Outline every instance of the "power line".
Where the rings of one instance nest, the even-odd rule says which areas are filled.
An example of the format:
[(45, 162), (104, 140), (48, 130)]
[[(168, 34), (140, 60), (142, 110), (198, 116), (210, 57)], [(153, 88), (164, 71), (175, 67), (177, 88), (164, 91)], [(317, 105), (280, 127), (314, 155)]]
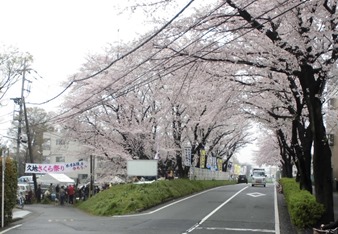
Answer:
[(68, 84), (64, 90), (54, 97), (53, 98), (41, 103), (32, 103), (30, 104), (40, 105), (45, 104), (59, 97), (60, 96), (70, 87), (76, 82), (83, 81), (94, 77), (110, 68), (112, 65), (126, 57), (133, 53), (142, 47), (154, 38), (161, 32), (166, 28), (190, 6), (195, 0), (190, 0), (186, 6), (182, 9), (170, 20), (156, 32), (140, 44), (125, 54), (112, 61), (112, 62), (102, 69), (91, 75), (84, 78), (79, 79), (75, 79)]
[[(151, 79), (150, 77), (149, 79), (141, 82), (132, 86), (129, 88), (126, 86), (130, 85), (144, 75), (147, 74), (155, 68), (153, 66), (153, 68), (148, 70), (136, 79), (135, 79), (125, 86), (126, 90), (127, 91), (124, 91), (120, 92), (121, 90), (116, 91), (111, 94), (115, 94), (119, 92), (122, 94), (114, 97), (118, 97), (127, 93), (128, 93), (128, 91), (132, 90), (136, 87), (140, 87), (141, 85), (148, 84), (159, 78)], [(256, 29), (252, 29), (242, 34), (230, 41), (229, 41), (222, 46), (224, 46), (229, 43), (233, 41), (238, 39), (251, 31), (255, 30)], [(265, 14), (269, 12), (274, 10), (287, 2), (287, 0), (279, 5), (263, 13), (260, 17)], [(280, 17), (282, 15), (298, 6), (299, 5), (295, 6), (294, 6), (286, 11), (285, 11), (274, 18)], [(103, 100), (101, 99), (98, 101), (91, 105), (93, 107), (102, 102)], [(88, 107), (77, 112), (75, 113), (80, 113), (90, 109), (92, 107)], [(181, 51), (185, 48), (186, 48), (198, 40), (197, 38), (196, 40), (190, 43), (180, 50)], [(241, 27), (237, 28), (238, 30), (240, 29), (244, 29), (248, 22)], [(160, 65), (164, 65), (163, 64), (168, 62), (171, 58), (170, 58), (164, 62), (163, 61)], [(203, 48), (204, 49), (210, 46), (216, 42), (214, 42)], [(93, 95), (91, 97), (84, 101), (79, 104), (81, 104), (90, 99)], [(219, 40), (223, 39), (224, 37), (223, 35)], [(231, 16), (228, 20), (232, 18), (235, 16)], [(264, 24), (270, 21), (266, 20)], [(203, 35), (201, 36), (203, 36), (210, 32), (208, 32)], [(166, 73), (168, 74), (173, 71), (171, 71)], [(126, 75), (125, 73), (125, 75), (119, 78), (120, 79)], [(60, 115), (64, 115), (66, 113), (64, 113)], [(192, 27), (188, 29), (190, 30)], [(158, 65), (156, 65), (155, 69)], [(112, 85), (112, 83), (108, 85)], [(100, 92), (103, 91), (102, 89)], [(113, 81), (116, 82), (116, 81), (117, 80)], [(74, 114), (70, 115), (73, 116), (73, 115)]]
[[(109, 87), (121, 79), (125, 77), (137, 68), (141, 66), (143, 64), (148, 61), (163, 50), (163, 48), (161, 49), (150, 56), (144, 60), (142, 61), (133, 68), (131, 69), (126, 73), (122, 75), (122, 76), (111, 83), (110, 83), (103, 88), (103, 90)], [(189, 27), (189, 28), (175, 39), (168, 44), (167, 46), (173, 43), (174, 42), (183, 35), (191, 29), (193, 27)], [(96, 93), (94, 94), (93, 94), (77, 105), (80, 105), (91, 99), (94, 96), (98, 94)], [(71, 83), (67, 89), (72, 85), (74, 83)], [(58, 116), (65, 114), (65, 112), (61, 114)], [(217, 8), (213, 10), (217, 10)], [(225, 3), (221, 4), (224, 5)], [(66, 89), (64, 90), (65, 92), (66, 90)], [(101, 89), (100, 93), (102, 91)], [(67, 114), (68, 111), (66, 111)], [(256, 1), (258, 0), (253, 0)], [(197, 24), (196, 22), (195, 24)]]

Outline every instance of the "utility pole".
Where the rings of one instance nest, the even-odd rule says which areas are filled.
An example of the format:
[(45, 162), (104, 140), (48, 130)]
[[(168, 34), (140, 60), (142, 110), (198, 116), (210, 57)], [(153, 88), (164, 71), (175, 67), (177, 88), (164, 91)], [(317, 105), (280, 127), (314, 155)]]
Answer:
[(17, 143), (17, 147), (16, 158), (18, 166), (17, 165), (18, 175), (20, 174), (20, 145), (21, 141), (22, 123), (23, 106), (24, 90), (25, 79), (26, 65), (26, 58), (23, 63), (22, 78), (21, 97), (12, 99), (13, 101), (14, 99), (14, 103), (19, 105), (19, 109), (18, 124)]
[(26, 66), (26, 61), (24, 61), (24, 64), (22, 76), (22, 80), (21, 95), (19, 103), (19, 109), (18, 126), (17, 143), (17, 155), (18, 171), (18, 175), (20, 172), (20, 145), (21, 141), (22, 123), (22, 116), (23, 108), (22, 103), (23, 105), (24, 89), (25, 78)]
[[(34, 163), (32, 148), (32, 143), (31, 138), (29, 125), (27, 113), (25, 101), (24, 96), (22, 100), (22, 101), (24, 109), (24, 114), (26, 127), (27, 139), (29, 154), (31, 164), (32, 163)], [(36, 175), (37, 174), (33, 173), (34, 192), (34, 194), (37, 194), (37, 184)]]

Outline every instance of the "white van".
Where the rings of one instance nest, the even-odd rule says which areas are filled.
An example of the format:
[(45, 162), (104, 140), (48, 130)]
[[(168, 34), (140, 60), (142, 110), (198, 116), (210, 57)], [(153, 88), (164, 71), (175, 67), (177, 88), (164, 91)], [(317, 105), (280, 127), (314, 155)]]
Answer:
[(28, 194), (28, 191), (32, 190), (31, 185), (27, 183), (18, 183), (18, 191), (25, 192), (25, 193), (27, 192)]
[(22, 176), (18, 178), (18, 183), (23, 183), (21, 184), (25, 183), (28, 183), (32, 181), (33, 181), (33, 176)]
[(266, 187), (266, 178), (265, 169), (261, 168), (255, 168), (253, 169), (252, 170), (252, 175), (251, 173), (252, 181), (252, 186), (259, 185), (264, 185), (262, 186)]
[[(22, 176), (18, 178), (18, 183), (22, 184), (25, 183), (31, 183), (32, 185), (33, 181), (33, 176), (31, 175), (29, 176)], [(42, 176), (43, 175), (37, 174), (36, 173), (36, 178), (38, 178)]]

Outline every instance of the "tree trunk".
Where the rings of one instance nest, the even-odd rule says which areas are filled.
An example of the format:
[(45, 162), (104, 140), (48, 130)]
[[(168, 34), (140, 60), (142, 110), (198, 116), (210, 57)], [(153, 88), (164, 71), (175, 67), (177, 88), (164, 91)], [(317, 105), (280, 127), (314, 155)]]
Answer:
[(276, 132), (278, 142), (280, 150), (280, 154), (282, 159), (281, 164), (282, 162), (282, 177), (292, 178), (293, 177), (292, 172), (292, 167), (293, 167), (292, 163), (292, 159), (290, 155), (287, 150), (287, 146), (284, 134), (282, 130), (280, 129), (279, 128)]
[(188, 177), (188, 172), (187, 170), (183, 168), (182, 163), (182, 155), (181, 151), (178, 151), (177, 149), (176, 153), (176, 157), (177, 169), (179, 177), (180, 178), (184, 178)]
[(325, 126), (324, 128), (321, 112), (321, 103), (317, 101), (318, 102), (313, 104), (315, 124), (314, 128), (315, 132), (314, 137), (314, 146), (313, 165), (314, 179), (316, 200), (320, 203), (324, 204), (326, 211), (324, 215), (322, 221), (327, 224), (329, 221), (333, 221), (334, 217), (333, 206), (332, 169), (331, 162), (331, 151), (326, 137)]
[[(298, 172), (300, 188), (308, 191), (312, 193), (311, 170), (311, 152), (312, 140), (312, 136), (311, 132), (304, 130), (304, 125), (300, 121), (298, 116), (292, 123), (292, 141), (293, 149), (295, 153), (295, 157), (297, 158), (297, 166)], [(298, 139), (300, 140), (300, 144), (298, 143)]]
[(322, 103), (320, 98), (322, 94), (322, 90), (326, 80), (320, 77), (315, 80), (315, 74), (313, 68), (307, 64), (303, 64), (301, 67), (301, 72), (299, 76), (300, 81), (309, 113), (309, 118), (314, 145), (313, 164), (313, 168), (316, 202), (323, 204), (326, 210), (321, 220), (324, 223), (328, 223), (334, 219), (333, 204), (332, 171), (331, 160), (331, 152), (326, 135), (326, 130), (324, 124), (322, 113)]
[(297, 155), (297, 157), (300, 157), (302, 161), (301, 168), (302, 166), (302, 175), (303, 179), (301, 185), (300, 183), (301, 189), (304, 189), (308, 191), (312, 194), (313, 190), (312, 188), (311, 171), (311, 165), (312, 155), (311, 151), (312, 147), (312, 140), (313, 138), (310, 126), (306, 129), (306, 130), (301, 133), (299, 138), (301, 139), (302, 149), (303, 150), (302, 155)]

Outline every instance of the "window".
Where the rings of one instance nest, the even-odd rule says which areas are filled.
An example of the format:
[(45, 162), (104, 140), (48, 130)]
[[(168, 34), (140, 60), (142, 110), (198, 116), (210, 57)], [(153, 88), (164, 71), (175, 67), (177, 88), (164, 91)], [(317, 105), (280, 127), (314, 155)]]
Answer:
[(65, 145), (66, 143), (64, 139), (56, 139), (56, 145)]
[(56, 162), (65, 162), (65, 158), (62, 156), (57, 156), (56, 158)]
[(42, 145), (42, 149), (45, 150), (51, 150), (51, 141), (48, 137), (47, 139), (44, 139), (44, 143)]

